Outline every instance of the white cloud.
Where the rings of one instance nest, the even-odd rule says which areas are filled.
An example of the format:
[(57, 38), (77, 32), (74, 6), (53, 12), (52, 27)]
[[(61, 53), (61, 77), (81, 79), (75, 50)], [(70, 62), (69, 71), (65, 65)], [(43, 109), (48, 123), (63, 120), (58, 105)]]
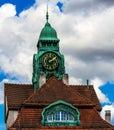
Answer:
[[(82, 78), (87, 78), (83, 76), (85, 75), (85, 71), (88, 71), (89, 77), (94, 78), (95, 76), (99, 76), (102, 80), (109, 80), (113, 79), (113, 74), (114, 70), (112, 68), (114, 67), (112, 67), (114, 63), (113, 60), (113, 50), (112, 48), (114, 47), (113, 40), (114, 28), (112, 23), (114, 16), (114, 9), (112, 8), (110, 9), (109, 9), (96, 15), (91, 16), (86, 18), (84, 17), (73, 17), (72, 15), (72, 18), (67, 15), (61, 16), (60, 19), (62, 19), (61, 17), (65, 18), (64, 19), (63, 21), (64, 25), (60, 27), (59, 26), (56, 28), (59, 28), (60, 36), (62, 36), (61, 43), (61, 48), (62, 48), (65, 55), (71, 55), (71, 57), (73, 57), (75, 64), (73, 64), (72, 69), (73, 70), (79, 71), (83, 73), (78, 73), (79, 77), (82, 76)], [(66, 58), (66, 63), (69, 62), (68, 58)], [(75, 69), (77, 65), (78, 64), (78, 70)], [(73, 74), (75, 73), (76, 78), (77, 76), (75, 72), (71, 74)], [(110, 28), (109, 30), (107, 29)], [(69, 20), (70, 18), (70, 22)]]
[(94, 88), (101, 103), (110, 103), (110, 99), (109, 101), (108, 97), (105, 96), (107, 95), (104, 95), (100, 89), (100, 85), (101, 86), (104, 84), (102, 80), (98, 78), (93, 78), (95, 79), (91, 80), (91, 84), (95, 85), (94, 86)]
[[(56, 5), (58, 1), (59, 0), (36, 0), (36, 4), (38, 5), (42, 5), (42, 4), (46, 5), (48, 2), (49, 6), (52, 5)], [(61, 0), (59, 1), (64, 1), (62, 0)]]
[(15, 6), (11, 4), (5, 4), (1, 6), (0, 9), (0, 23), (5, 19), (9, 18), (10, 17), (14, 17), (12, 16), (16, 15), (16, 13)]
[(69, 80), (69, 84), (72, 85), (76, 85), (74, 84), (78, 85), (81, 85), (82, 83), (82, 79), (77, 78), (75, 77), (71, 77), (70, 75)]
[(73, 14), (86, 16), (96, 14), (94, 13), (99, 13), (101, 11), (106, 10), (104, 9), (109, 8), (113, 6), (114, 5), (114, 1), (112, 0), (107, 0), (109, 1), (105, 0), (78, 0), (80, 1), (76, 0), (78, 1), (74, 0), (69, 0), (71, 1), (67, 0), (62, 1), (64, 2), (64, 8), (63, 8), (65, 13), (69, 13)]

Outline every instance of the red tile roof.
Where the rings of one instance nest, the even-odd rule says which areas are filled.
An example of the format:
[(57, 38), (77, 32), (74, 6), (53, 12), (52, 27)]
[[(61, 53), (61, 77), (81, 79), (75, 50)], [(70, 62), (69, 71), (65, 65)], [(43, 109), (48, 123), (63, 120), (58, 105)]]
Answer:
[[(97, 110), (101, 110), (101, 107), (99, 101), (92, 85), (88, 89), (86, 85), (70, 85), (66, 86), (66, 85), (59, 81), (55, 78), (51, 78), (50, 80), (37, 91), (35, 95), (34, 92), (34, 90), (33, 85), (29, 84), (10, 84), (6, 83), (5, 86), (5, 95), (7, 96), (8, 104), (8, 108), (10, 109), (15, 108), (13, 109), (17, 109), (23, 104), (21, 103), (25, 102), (29, 104), (29, 102), (35, 102), (31, 100), (33, 100), (33, 97), (35, 101), (35, 96), (37, 97), (37, 94), (39, 94), (38, 98), (36, 98), (37, 102), (41, 104), (42, 103), (46, 105), (54, 101), (55, 100), (63, 99), (65, 102), (67, 98), (67, 102), (68, 101), (72, 104), (76, 105), (76, 103), (80, 104), (81, 106), (82, 102), (86, 105), (89, 104), (89, 105), (96, 104), (96, 106)], [(27, 100), (29, 97), (30, 99), (28, 103)], [(16, 98), (11, 98), (14, 97)], [(40, 101), (42, 100), (43, 102)], [(39, 102), (37, 101), (39, 100)]]
[(53, 77), (51, 78), (50, 78), (46, 84), (45, 84), (40, 88), (26, 100), (25, 100), (24, 104), (29, 105), (49, 105), (49, 104), (58, 100), (62, 100), (68, 102), (73, 105), (76, 106), (92, 106), (96, 104), (94, 103), (89, 99), (84, 96), (71, 87), (66, 85), (62, 82), (57, 79), (58, 78)]
[(5, 89), (4, 93), (6, 94), (4, 94), (7, 98), (8, 108), (10, 109), (15, 108), (13, 109), (18, 109), (27, 98), (34, 92), (33, 85), (28, 85), (30, 84), (24, 85), (26, 84), (13, 84), (5, 83)]
[(79, 92), (79, 93), (89, 99), (94, 103), (96, 104), (96, 108), (98, 111), (102, 111), (100, 110), (102, 109), (98, 98), (94, 89), (93, 85), (89, 85), (87, 88), (87, 85), (68, 85), (71, 87), (74, 89), (75, 89), (75, 91)]
[[(27, 128), (31, 130), (33, 129), (31, 128), (46, 129), (55, 129), (55, 130), (59, 128), (55, 126), (56, 127), (51, 126), (50, 128), (49, 126), (47, 127), (41, 126), (41, 115), (42, 109), (40, 108), (34, 107), (36, 108), (22, 108), (18, 116), (18, 117), (15, 122), (11, 128)], [(81, 124), (80, 126), (70, 127), (73, 129), (90, 129), (94, 128), (92, 129), (96, 130), (94, 129), (101, 130), (105, 128), (105, 130), (112, 130), (113, 127), (108, 123), (102, 119), (96, 110), (97, 109), (92, 108), (90, 109), (86, 109), (82, 108), (84, 109), (79, 109), (80, 114), (80, 118)], [(70, 128), (65, 126), (66, 127), (61, 127), (64, 128)], [(59, 127), (60, 129), (62, 128), (60, 127)]]
[[(18, 130), (14, 128), (17, 128), (23, 130), (38, 130), (42, 129), (46, 130), (51, 129), (56, 130), (58, 129), (63, 130), (68, 129), (93, 130), (113, 130), (113, 127), (108, 123), (101, 118), (97, 110), (100, 110), (101, 107), (96, 94), (92, 85), (88, 89), (87, 86), (81, 85), (66, 85), (54, 77), (52, 77), (40, 88), (39, 88), (35, 93), (32, 85), (23, 85), (9, 84), (5, 84), (5, 95), (7, 96), (8, 102), (8, 107), (11, 109), (18, 108), (16, 107), (21, 107), (20, 111), (16, 120), (12, 126), (9, 130)], [(80, 113), (80, 118), (81, 124), (80, 126), (70, 127), (64, 126), (66, 127), (53, 127), (41, 126), (41, 114), (44, 107), (44, 106), (48, 106), (51, 103), (56, 101), (58, 100), (62, 100), (67, 102), (77, 107)], [(16, 98), (11, 98), (14, 97)]]

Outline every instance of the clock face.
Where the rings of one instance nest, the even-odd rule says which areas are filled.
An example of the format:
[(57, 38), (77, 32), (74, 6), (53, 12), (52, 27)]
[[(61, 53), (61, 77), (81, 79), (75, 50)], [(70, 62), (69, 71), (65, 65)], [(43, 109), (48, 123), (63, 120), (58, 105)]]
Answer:
[(51, 52), (52, 53), (46, 53), (43, 58), (43, 65), (45, 69), (50, 70), (54, 70), (56, 67), (57, 69), (58, 63), (59, 65), (58, 61), (58, 57), (55, 55), (57, 54), (55, 54)]

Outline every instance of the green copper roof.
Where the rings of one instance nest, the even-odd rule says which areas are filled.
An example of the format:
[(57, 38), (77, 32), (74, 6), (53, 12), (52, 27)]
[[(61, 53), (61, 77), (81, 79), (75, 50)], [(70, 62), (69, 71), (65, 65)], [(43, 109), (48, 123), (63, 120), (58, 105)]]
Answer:
[(47, 21), (44, 27), (41, 31), (39, 38), (39, 42), (42, 41), (47, 41), (45, 42), (52, 41), (59, 42), (59, 40), (57, 36), (57, 33), (55, 29), (51, 27), (50, 23), (48, 21), (49, 17), (48, 12), (48, 10), (46, 14), (46, 19)]
[(52, 28), (50, 24), (47, 22), (46, 23), (40, 34), (39, 41), (54, 41), (59, 42), (59, 39), (57, 38), (57, 34), (54, 28)]

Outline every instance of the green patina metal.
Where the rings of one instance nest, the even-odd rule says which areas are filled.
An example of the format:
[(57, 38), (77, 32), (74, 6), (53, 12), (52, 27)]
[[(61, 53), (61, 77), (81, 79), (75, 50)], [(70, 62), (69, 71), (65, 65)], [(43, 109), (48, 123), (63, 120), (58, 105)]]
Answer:
[[(65, 102), (61, 100), (59, 100), (55, 102), (44, 108), (42, 112), (42, 125), (45, 126), (78, 126), (80, 125), (80, 121), (79, 117), (80, 119), (80, 114), (77, 108), (68, 103)], [(56, 120), (55, 114), (57, 113), (55, 112), (65, 112), (67, 117), (68, 118), (66, 118), (63, 120)], [(54, 115), (53, 118), (53, 120), (48, 120), (48, 116), (50, 115)], [(73, 120), (69, 120), (68, 117), (68, 115), (72, 115), (73, 116)]]
[[(55, 76), (60, 80), (62, 80), (62, 76), (65, 72), (64, 61), (64, 56), (59, 53), (61, 52), (50, 51), (46, 52), (48, 51), (42, 51), (44, 52), (40, 52), (36, 54), (34, 54), (33, 59), (33, 72), (32, 83), (33, 81), (35, 92), (39, 87), (39, 78), (41, 74), (45, 74), (46, 75), (46, 79), (47, 81), (50, 77)], [(53, 53), (57, 55), (58, 59), (58, 67), (56, 69), (52, 70), (48, 70), (43, 67), (43, 63), (44, 55), (47, 53)]]
[(51, 26), (49, 22), (48, 23), (49, 16), (47, 11), (46, 16), (47, 21), (44, 27), (41, 31), (38, 42), (37, 47), (40, 49), (42, 49), (43, 46), (47, 47), (48, 50), (49, 46), (48, 48), (49, 45), (49, 43), (52, 48), (53, 46), (58, 48), (58, 44), (60, 40), (58, 39), (56, 30), (52, 27)]
[(48, 42), (46, 41), (52, 41), (53, 42), (54, 40), (55, 43), (59, 42), (59, 39), (57, 38), (57, 34), (54, 28), (51, 27), (50, 23), (46, 22), (45, 26), (42, 30), (40, 34), (39, 41), (40, 42), (46, 42), (44, 41)]
[[(48, 80), (51, 76), (55, 76), (60, 80), (62, 80), (62, 76), (65, 72), (64, 61), (64, 57), (59, 51), (59, 40), (57, 36), (57, 34), (54, 28), (52, 28), (48, 21), (49, 15), (48, 17), (48, 13), (47, 11), (46, 18), (47, 20), (45, 25), (40, 34), (37, 46), (38, 47), (38, 51), (37, 54), (34, 54), (33, 59), (33, 73), (32, 80), (34, 87), (35, 92), (39, 87), (39, 79), (41, 74), (45, 74), (46, 76), (46, 80)], [(46, 53), (54, 53), (58, 58), (58, 67), (54, 68), (56, 69), (51, 70), (51, 69), (49, 70), (43, 67), (43, 58)]]

